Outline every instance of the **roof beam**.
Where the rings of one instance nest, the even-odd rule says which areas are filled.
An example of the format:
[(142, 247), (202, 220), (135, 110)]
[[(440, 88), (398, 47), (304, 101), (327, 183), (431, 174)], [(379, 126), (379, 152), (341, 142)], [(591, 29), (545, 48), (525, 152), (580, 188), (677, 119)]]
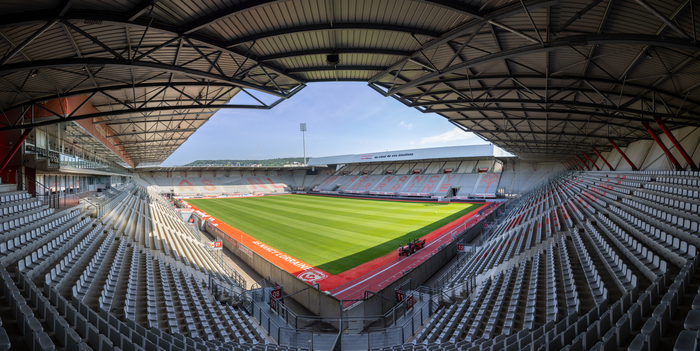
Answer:
[[(614, 119), (619, 118), (627, 119), (632, 117), (624, 118), (612, 113), (608, 113), (593, 111), (557, 108), (532, 108), (510, 107), (484, 107), (477, 105), (478, 106), (437, 109), (429, 109), (421, 112), (427, 113), (434, 112), (440, 113), (453, 112), (520, 112), (527, 113), (531, 112), (552, 113), (559, 113), (564, 115), (568, 114), (577, 115), (602, 117)], [(688, 125), (700, 125), (700, 122), (694, 117), (687, 117), (683, 118), (679, 117), (675, 117), (676, 119), (685, 120), (681, 123)], [(674, 118), (674, 115), (660, 114), (654, 114), (654, 116), (658, 116), (662, 118)]]
[(60, 16), (64, 16), (65, 14), (73, 4), (74, 0), (63, 0), (61, 4), (58, 9), (58, 15)]
[(340, 54), (368, 54), (379, 55), (402, 56), (407, 56), (411, 54), (411, 51), (377, 48), (336, 48), (334, 49), (318, 49), (302, 50), (298, 51), (277, 53), (258, 57), (259, 61), (267, 61), (291, 57), (295, 57), (315, 55), (325, 55), (333, 53)]
[[(188, 113), (181, 113), (158, 115), (135, 117), (118, 118), (107, 120), (97, 121), (93, 124), (97, 124), (118, 125), (124, 124), (145, 123), (143, 122), (152, 123), (168, 123), (182, 121), (203, 121), (210, 117), (208, 116), (216, 112), (192, 112)], [(200, 115), (206, 117), (200, 118), (188, 118), (172, 119), (174, 118), (166, 119), (160, 119), (160, 118), (184, 116), (185, 115)]]
[(700, 50), (695, 52), (690, 56), (685, 58), (685, 59), (669, 70), (667, 74), (655, 81), (651, 86), (646, 88), (643, 92), (639, 93), (636, 98), (630, 100), (620, 106), (621, 107), (626, 107), (636, 102), (647, 94), (651, 92), (658, 86), (678, 73), (691, 63), (695, 62), (698, 57), (700, 57)]
[(458, 12), (465, 15), (478, 18), (482, 18), (484, 16), (480, 13), (478, 8), (467, 4), (467, 3), (451, 0), (411, 0), (414, 2), (422, 3), (443, 8)]
[(149, 131), (130, 133), (107, 135), (108, 138), (112, 137), (116, 137), (131, 136), (147, 134), (164, 133), (175, 133), (194, 132), (198, 129), (196, 128), (189, 128), (185, 129), (177, 129), (167, 130)]
[(435, 31), (427, 30), (409, 26), (375, 23), (335, 23), (327, 23), (298, 26), (278, 29), (265, 32), (250, 34), (230, 41), (224, 44), (228, 49), (246, 43), (272, 37), (297, 33), (317, 31), (336, 30), (340, 30), (344, 29), (353, 30), (357, 29), (400, 32), (402, 33), (422, 35), (430, 37), (437, 37), (442, 33)]
[(0, 65), (3, 65), (11, 59), (28, 45), (39, 36), (52, 27), (58, 20), (54, 20), (47, 23), (22, 42), (22, 43), (18, 45), (10, 52), (4, 57), (0, 61)]
[[(34, 123), (28, 123), (17, 125), (4, 127), (0, 127), (0, 131), (29, 128), (57, 124), (55, 123), (74, 121), (84, 119), (97, 118), (142, 113), (162, 111), (186, 111), (204, 109), (214, 109), (214, 112), (204, 112), (207, 113), (214, 113), (219, 109), (261, 109), (265, 110), (273, 108), (270, 106), (256, 106), (244, 105), (222, 104), (212, 104), (203, 106), (197, 105), (163, 106), (142, 108), (138, 110), (119, 110), (99, 112), (89, 114), (77, 115), (64, 118), (58, 115), (54, 119), (38, 121)], [(146, 116), (137, 116), (133, 118), (140, 118)], [(150, 116), (155, 118), (158, 116)], [(110, 121), (103, 121), (107, 123)]]
[[(521, 99), (479, 99), (475, 101), (454, 100), (419, 102), (411, 103), (408, 107), (424, 107), (428, 106), (452, 104), (471, 105), (476, 102), (484, 108), (492, 109), (487, 105), (494, 104), (526, 104), (542, 106), (541, 108), (521, 108), (525, 112), (534, 112), (539, 111), (547, 113), (555, 113), (562, 111), (576, 115), (585, 115), (607, 117), (617, 119), (622, 119), (631, 121), (648, 122), (648, 120), (637, 116), (645, 112), (641, 110), (637, 110), (626, 108), (617, 108), (613, 106), (600, 104), (586, 103), (577, 101), (561, 100), (552, 100), (545, 102), (539, 100)], [(654, 114), (664, 118), (677, 118), (679, 123), (696, 122), (697, 118), (693, 116), (684, 117), (679, 117), (674, 114)], [(462, 111), (481, 110), (478, 108), (466, 107), (462, 108), (428, 109), (422, 112), (439, 112)], [(553, 105), (558, 105), (571, 109), (549, 109)], [(595, 111), (595, 109), (607, 110), (614, 111), (610, 113), (603, 113)], [(627, 116), (623, 114), (618, 114), (614, 112), (626, 112), (633, 116)], [(580, 110), (574, 109), (572, 107), (585, 108), (588, 110)], [(507, 111), (510, 109), (501, 109)]]
[[(574, 81), (570, 85), (577, 83), (584, 78), (580, 76), (560, 75), (554, 75), (547, 77), (540, 75), (534, 75), (527, 74), (523, 75), (489, 75), (471, 76), (472, 81), (476, 79), (483, 81), (488, 80), (531, 79), (539, 79), (553, 81)], [(654, 91), (658, 94), (662, 94), (679, 100), (680, 101), (684, 100), (695, 105), (700, 105), (700, 102), (690, 99), (686, 99), (685, 94), (689, 91), (699, 86), (700, 84), (687, 89), (680, 94), (674, 93), (654, 87), (649, 91)], [(469, 80), (467, 76), (459, 77), (441, 78), (425, 82), (420, 86), (428, 86), (436, 83), (465, 82)], [(616, 85), (622, 83), (615, 80), (596, 77), (585, 77), (586, 80), (590, 82)], [(570, 86), (565, 86), (560, 87), (554, 86), (550, 83), (549, 90), (554, 90), (561, 89), (569, 91), (586, 91), (586, 88), (574, 88)], [(470, 88), (474, 91), (509, 90), (513, 87), (495, 87), (474, 88)], [(632, 82), (626, 81), (624, 86), (637, 88), (645, 90), (651, 88), (647, 85), (639, 84)], [(617, 96), (636, 97), (636, 93), (601, 91), (608, 94), (612, 93)], [(418, 92), (413, 92), (400, 95), (405, 98), (414, 98), (419, 96), (423, 93)], [(545, 89), (545, 86), (537, 87), (529, 86), (534, 91)], [(447, 90), (433, 92), (436, 94), (445, 94)]]
[[(612, 125), (633, 130), (643, 131), (645, 129), (632, 127), (627, 124), (615, 123), (611, 123), (610, 121), (596, 120), (573, 120), (568, 117), (532, 117), (507, 115), (507, 117), (470, 117), (463, 119), (454, 118), (450, 120), (458, 123), (463, 122), (489, 121), (493, 123), (498, 122), (506, 118), (512, 122), (520, 122), (524, 121), (537, 122), (543, 122), (547, 121), (552, 122), (565, 122), (586, 123), (590, 123), (606, 125)], [(678, 125), (688, 125), (684, 122), (679, 122)], [(549, 128), (546, 130), (550, 130), (557, 126), (553, 126), (553, 128)]]
[(255, 9), (261, 7), (270, 5), (276, 3), (282, 2), (287, 0), (257, 0), (253, 1), (249, 1), (227, 6), (220, 10), (198, 19), (184, 26), (184, 34), (189, 34), (203, 28), (211, 25), (216, 22), (231, 16)]
[(652, 6), (644, 0), (636, 0), (637, 3), (650, 12), (662, 21), (667, 26), (677, 32), (682, 37), (686, 39), (693, 39), (687, 35), (684, 31), (668, 18), (657, 10)]
[(489, 14), (486, 14), (483, 19), (473, 19), (445, 33), (423, 45), (421, 48), (405, 59), (398, 62), (370, 79), (368, 83), (374, 83), (397, 68), (403, 65), (405, 61), (423, 55), (423, 52), (427, 52), (441, 45), (453, 40), (481, 27), (490, 21), (494, 21), (516, 15), (525, 12), (525, 8), (531, 10), (547, 6), (558, 4), (560, 0), (532, 0), (525, 2), (525, 7), (519, 2), (513, 2), (501, 8), (495, 10)]
[[(96, 92), (121, 91), (128, 89), (138, 89), (159, 88), (166, 87), (170, 88), (177, 87), (205, 87), (209, 86), (210, 88), (221, 87), (231, 87), (231, 83), (213, 82), (189, 81), (191, 82), (161, 83), (146, 83), (124, 84), (108, 86), (104, 86), (86, 89), (70, 91), (60, 95), (61, 98), (84, 95), (89, 95)], [(49, 96), (45, 97), (37, 98), (24, 102), (24, 103), (5, 108), (7, 110), (12, 110), (20, 107), (58, 98), (60, 96)]]
[(133, 21), (139, 17), (144, 13), (150, 8), (154, 7), (158, 0), (142, 0), (135, 6), (127, 12), (126, 17), (129, 22)]
[(522, 56), (564, 49), (577, 46), (622, 44), (633, 45), (647, 45), (663, 47), (670, 47), (697, 53), (700, 49), (691, 41), (683, 39), (665, 37), (652, 35), (634, 34), (593, 34), (559, 38), (548, 42), (544, 46), (539, 44), (529, 45), (485, 55), (450, 66), (439, 72), (430, 73), (407, 83), (393, 88), (383, 95), (387, 96), (398, 93), (406, 89), (423, 84), (428, 81), (436, 79), (445, 75), (480, 65), (512, 58)]
[(302, 67), (294, 68), (286, 70), (289, 73), (299, 73), (321, 71), (345, 71), (349, 70), (358, 71), (380, 71), (385, 67), (381, 66), (371, 66), (349, 65), (346, 66), (340, 65), (338, 66), (324, 66)]
[(603, 1), (604, 0), (594, 0), (581, 10), (576, 12), (568, 21), (563, 24), (560, 28), (556, 29), (556, 32), (559, 33), (563, 31), (571, 24), (575, 21), (581, 18), (583, 15)]
[[(62, 20), (60, 21), (72, 20), (79, 24), (89, 21), (101, 22), (118, 26), (139, 28), (137, 30), (146, 30), (146, 28), (165, 34), (169, 34), (175, 37), (187, 37), (191, 40), (197, 41), (217, 50), (221, 50), (227, 54), (231, 54), (246, 58), (257, 65), (259, 61), (255, 56), (240, 50), (226, 47), (224, 43), (211, 37), (193, 33), (186, 35), (182, 35), (182, 28), (147, 19), (138, 18), (132, 21), (127, 21), (123, 14), (119, 13), (110, 13), (91, 11), (73, 11), (69, 12), (64, 16), (57, 16), (54, 12), (40, 11), (39, 11), (0, 16), (0, 29), (5, 28), (15, 28), (19, 26), (30, 25), (53, 20)], [(283, 69), (266, 63), (259, 63), (269, 70), (272, 70), (284, 76), (292, 79), (300, 83), (305, 83), (304, 79), (286, 74)]]
[(173, 144), (169, 145), (163, 145), (159, 146), (147, 145), (122, 146), (122, 148), (137, 152), (151, 154), (155, 151), (152, 151), (157, 148), (159, 150), (179, 147), (182, 144)]
[(71, 58), (69, 59), (61, 59), (23, 62), (4, 65), (0, 66), (0, 75), (4, 75), (21, 71), (29, 71), (37, 69), (46, 69), (64, 67), (102, 66), (105, 67), (131, 67), (151, 69), (160, 72), (166, 71), (167, 72), (180, 73), (199, 78), (207, 79), (231, 85), (253, 89), (285, 99), (288, 95), (276, 91), (267, 87), (236, 79), (221, 75), (184, 67), (155, 62), (139, 61), (133, 61), (122, 59), (92, 58)]
[[(637, 55), (634, 58), (628, 65), (619, 77), (619, 79), (623, 79), (632, 68), (639, 60), (644, 54), (648, 48), (648, 46), (644, 46), (646, 47), (641, 48)], [(675, 18), (681, 11), (691, 0), (684, 0), (675, 10), (669, 17), (670, 20), (674, 20)], [(665, 23), (656, 30), (655, 35), (660, 35), (664, 30), (668, 26)]]
[[(608, 135), (585, 135), (578, 133), (566, 133), (554, 132), (530, 131), (508, 130), (501, 130), (495, 129), (491, 130), (481, 129), (471, 129), (470, 127), (469, 131), (476, 133), (490, 133), (498, 135), (499, 134), (513, 134), (534, 135), (538, 135), (559, 136), (559, 135), (575, 137), (590, 138), (608, 139)], [(642, 139), (652, 139), (650, 138), (616, 137), (617, 140), (636, 141)], [(534, 143), (541, 143), (541, 140), (530, 140)], [(519, 140), (513, 140), (514, 142)], [(527, 141), (523, 139), (522, 141)]]
[[(160, 142), (181, 141), (187, 140), (187, 138), (179, 138), (175, 139), (162, 139), (148, 140), (134, 141), (126, 142), (115, 144), (116, 146), (125, 145), (130, 145), (148, 143)], [(167, 145), (161, 145), (165, 147), (170, 146), (175, 146), (173, 145), (169, 145), (165, 144)], [(155, 146), (156, 148), (159, 146)]]

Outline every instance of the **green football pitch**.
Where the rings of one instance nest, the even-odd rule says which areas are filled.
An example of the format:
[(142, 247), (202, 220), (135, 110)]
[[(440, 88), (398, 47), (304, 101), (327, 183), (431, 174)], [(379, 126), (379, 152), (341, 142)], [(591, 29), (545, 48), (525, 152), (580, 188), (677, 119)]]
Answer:
[(260, 197), (217, 199), (187, 199), (192, 205), (233, 227), (280, 251), (333, 274), (338, 274), (366, 262), (396, 250), (398, 245), (427, 234), (443, 226), (477, 208), (479, 204), (423, 202), (404, 202), (302, 195), (285, 195)]

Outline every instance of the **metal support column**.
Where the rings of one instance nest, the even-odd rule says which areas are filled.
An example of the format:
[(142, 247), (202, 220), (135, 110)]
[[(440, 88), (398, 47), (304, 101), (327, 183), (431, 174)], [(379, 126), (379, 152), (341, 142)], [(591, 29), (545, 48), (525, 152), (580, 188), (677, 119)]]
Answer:
[(583, 164), (586, 169), (590, 171), (591, 170), (589, 166), (580, 158), (581, 157), (577, 155), (576, 158)]
[(596, 170), (600, 170), (600, 169), (592, 159), (584, 152), (585, 153), (583, 153), (585, 157), (589, 160), (596, 169)]
[(30, 133), (31, 131), (31, 127), (30, 129), (26, 129), (19, 139), (15, 144), (11, 150), (7, 155), (0, 165), (0, 174), (6, 168), (10, 161), (22, 145)]
[(609, 164), (605, 158), (601, 155), (595, 147), (593, 147), (593, 151), (597, 154), (609, 168), (612, 171), (614, 171), (613, 167)]
[(571, 160), (575, 165), (577, 167), (575, 168), (579, 170), (583, 170), (583, 166), (582, 168), (581, 165), (577, 162), (575, 158), (572, 158)]
[(665, 125), (661, 118), (656, 118), (655, 121), (673, 144), (682, 156), (691, 167), (693, 169), (698, 169), (695, 163), (680, 144), (672, 133), (668, 129)]
[(621, 155), (632, 168), (632, 170), (637, 171), (638, 169), (619, 147), (616, 144), (613, 139), (609, 139), (609, 141), (611, 144)]
[(645, 128), (649, 133), (654, 140), (664, 152), (667, 156), (676, 169), (677, 170), (682, 170), (682, 168), (679, 163), (671, 153), (669, 150), (658, 137), (655, 133), (651, 128), (648, 122), (643, 124)]

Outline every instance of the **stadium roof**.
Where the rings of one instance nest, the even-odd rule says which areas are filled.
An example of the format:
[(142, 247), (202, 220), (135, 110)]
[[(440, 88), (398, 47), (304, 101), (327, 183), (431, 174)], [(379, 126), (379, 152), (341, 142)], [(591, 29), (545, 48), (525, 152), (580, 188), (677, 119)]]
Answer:
[[(624, 146), (632, 141), (651, 138), (642, 124), (661, 117), (670, 128), (699, 125), (698, 108), (700, 85), (697, 38), (692, 1), (632, 0), (589, 0), (581, 1), (533, 0), (385, 0), (263, 0), (259, 1), (201, 0), (43, 0), (0, 2), (0, 108), (4, 111), (41, 111), (40, 118), (24, 119), (0, 118), (0, 131), (88, 118), (108, 128), (117, 145), (137, 164), (163, 161), (218, 110), (245, 108), (268, 109), (291, 97), (311, 81), (368, 81), (370, 87), (421, 111), (438, 113), (463, 130), (472, 131), (506, 150), (525, 158), (553, 159), (566, 157), (597, 146), (600, 151), (610, 150), (609, 137)], [(93, 106), (86, 114), (41, 106), (40, 102), (74, 96), (73, 107)], [(255, 97), (256, 104), (236, 104), (238, 94)]]
[(477, 145), (444, 147), (415, 149), (379, 152), (321, 157), (311, 158), (308, 163), (311, 166), (346, 164), (359, 163), (396, 162), (400, 162), (424, 160), (477, 158), (500, 157), (513, 157), (499, 148), (491, 144)]
[(311, 165), (307, 166), (303, 165), (297, 166), (169, 166), (165, 167), (157, 166), (137, 167), (135, 170), (138, 172), (178, 172), (182, 171), (184, 172), (191, 171), (195, 172), (210, 171), (220, 171), (222, 172), (235, 171), (289, 171), (310, 169)]

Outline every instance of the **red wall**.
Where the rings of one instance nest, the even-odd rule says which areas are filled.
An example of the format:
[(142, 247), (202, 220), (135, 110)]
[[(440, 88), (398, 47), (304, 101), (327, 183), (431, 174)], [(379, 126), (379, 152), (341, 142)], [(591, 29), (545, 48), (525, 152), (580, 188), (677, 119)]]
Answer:
[[(20, 138), (22, 134), (22, 130), (12, 130), (8, 131), (0, 132), (0, 162), (2, 162), (12, 150), (15, 144)], [(0, 177), (3, 181), (3, 183), (16, 183), (16, 175), (18, 168), (21, 164), (21, 152), (17, 151), (6, 168), (0, 173)]]

